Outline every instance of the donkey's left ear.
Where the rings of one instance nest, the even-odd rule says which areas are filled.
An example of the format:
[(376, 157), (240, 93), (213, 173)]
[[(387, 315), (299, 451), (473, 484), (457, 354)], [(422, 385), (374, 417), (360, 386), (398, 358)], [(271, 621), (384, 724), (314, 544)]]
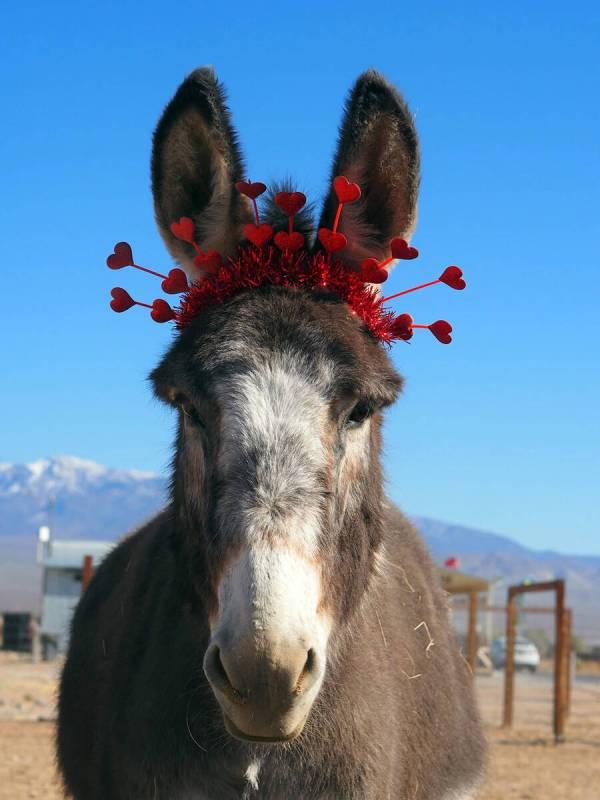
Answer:
[(251, 220), (251, 210), (245, 199), (235, 188), (235, 182), (244, 178), (244, 167), (235, 132), (232, 126), (222, 87), (211, 68), (201, 68), (190, 74), (167, 106), (155, 130), (152, 158), (152, 184), (157, 222), (162, 236), (171, 253), (193, 278), (199, 274), (193, 262), (195, 252), (192, 244), (175, 237), (169, 227), (183, 216), (193, 219), (195, 240), (203, 250), (216, 250), (223, 256), (232, 255), (243, 237), (242, 226)]
[[(344, 206), (338, 230), (346, 235), (348, 242), (341, 254), (345, 263), (358, 267), (365, 258), (372, 256), (380, 260), (390, 256), (389, 243), (393, 237), (409, 238), (415, 228), (419, 182), (419, 151), (418, 140), (412, 117), (406, 104), (396, 89), (374, 70), (369, 70), (360, 76), (349, 95), (340, 129), (337, 153), (334, 160), (332, 178), (341, 175), (360, 185), (362, 193), (359, 201)], [(337, 198), (333, 191), (326, 198), (319, 226), (331, 228), (338, 204)]]

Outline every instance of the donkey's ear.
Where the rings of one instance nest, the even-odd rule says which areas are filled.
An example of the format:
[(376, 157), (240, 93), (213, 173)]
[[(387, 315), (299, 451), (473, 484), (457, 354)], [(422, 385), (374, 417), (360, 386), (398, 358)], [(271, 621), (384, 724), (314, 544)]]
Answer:
[(192, 245), (176, 238), (169, 226), (183, 217), (189, 217), (194, 221), (196, 242), (205, 250), (217, 250), (224, 256), (232, 254), (242, 237), (242, 226), (251, 219), (251, 210), (243, 197), (235, 190), (234, 183), (244, 178), (244, 169), (236, 135), (232, 126), (223, 90), (211, 68), (200, 68), (189, 75), (165, 109), (154, 134), (152, 161), (152, 185), (157, 222), (168, 249), (192, 276), (198, 276), (198, 271), (193, 262), (195, 252)]
[[(332, 179), (340, 174), (360, 185), (363, 194), (358, 202), (345, 205), (338, 228), (349, 240), (342, 254), (345, 262), (358, 267), (364, 258), (372, 256), (380, 260), (391, 255), (388, 242), (395, 237), (409, 238), (415, 226), (419, 183), (419, 153), (418, 140), (412, 117), (401, 95), (377, 72), (370, 69), (360, 76), (348, 97), (340, 130), (337, 153), (333, 162)], [(331, 228), (338, 204), (336, 195), (331, 191), (325, 201), (319, 227)]]

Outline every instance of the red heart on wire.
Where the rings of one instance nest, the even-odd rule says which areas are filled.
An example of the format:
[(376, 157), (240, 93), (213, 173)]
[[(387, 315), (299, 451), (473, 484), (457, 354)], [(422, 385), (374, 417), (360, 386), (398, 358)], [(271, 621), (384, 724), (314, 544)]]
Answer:
[(116, 287), (111, 290), (111, 297), (113, 298), (110, 303), (110, 306), (113, 311), (120, 313), (125, 311), (132, 307), (135, 303), (127, 291), (119, 287)]
[(392, 257), (395, 259), (400, 259), (409, 260), (418, 257), (419, 252), (416, 248), (409, 246), (405, 239), (399, 238), (394, 238), (390, 243)]
[(175, 318), (175, 313), (169, 304), (164, 299), (157, 299), (152, 302), (151, 317), (155, 322), (162, 323), (169, 321)]
[(462, 270), (456, 266), (448, 266), (439, 278), (439, 280), (454, 289), (461, 290), (466, 287), (466, 283), (462, 276), (463, 274)]
[(413, 328), (412, 328), (414, 321), (410, 314), (405, 313), (397, 316), (392, 323), (392, 333), (394, 337), (407, 341), (411, 339), (413, 335)]
[(361, 278), (366, 282), (376, 284), (381, 284), (386, 281), (388, 277), (388, 273), (386, 269), (379, 266), (379, 263), (376, 258), (366, 258), (361, 265)]
[(134, 262), (131, 246), (126, 242), (120, 242), (115, 245), (113, 254), (108, 256), (106, 262), (108, 267), (112, 269), (119, 269), (128, 266), (132, 266)]
[(451, 325), (446, 320), (438, 320), (428, 326), (428, 327), (432, 333), (441, 343), (448, 344), (452, 341), (451, 333), (453, 329)]
[(176, 238), (189, 243), (193, 243), (195, 239), (195, 223), (190, 217), (182, 217), (176, 222), (171, 223), (170, 228), (171, 231)]
[(170, 270), (167, 277), (162, 281), (161, 286), (164, 292), (168, 294), (178, 294), (187, 291), (188, 287), (187, 277), (184, 271), (178, 268)]
[(330, 253), (336, 252), (344, 248), (347, 243), (346, 235), (336, 232), (335, 234), (332, 230), (325, 228), (320, 228), (318, 232), (318, 239), (326, 250)]
[(348, 203), (353, 202), (359, 199), (361, 195), (361, 190), (359, 185), (351, 182), (344, 176), (337, 176), (333, 182), (333, 187), (338, 199), (339, 203)]
[(260, 247), (264, 246), (273, 236), (273, 229), (269, 224), (263, 223), (259, 225), (249, 223), (244, 226), (243, 230), (244, 236), (252, 242), (255, 246)]
[(194, 264), (199, 268), (208, 273), (215, 273), (223, 264), (222, 256), (218, 251), (212, 250), (198, 255), (194, 259)]
[(274, 241), (278, 248), (282, 250), (287, 250), (291, 252), (295, 252), (301, 249), (304, 245), (304, 236), (298, 232), (289, 233), (285, 231), (278, 231), (274, 237)]
[(275, 197), (275, 202), (277, 206), (289, 216), (292, 216), (298, 212), (306, 203), (306, 196), (300, 192), (279, 192)]
[(254, 200), (266, 191), (266, 184), (258, 182), (237, 181), (234, 187), (242, 194), (253, 200)]

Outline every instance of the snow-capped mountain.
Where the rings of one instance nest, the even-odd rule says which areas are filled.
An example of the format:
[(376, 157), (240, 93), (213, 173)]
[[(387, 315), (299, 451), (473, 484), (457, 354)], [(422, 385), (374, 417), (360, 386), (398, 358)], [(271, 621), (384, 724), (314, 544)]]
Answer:
[(71, 491), (81, 491), (90, 485), (106, 479), (122, 482), (142, 481), (157, 476), (151, 472), (131, 471), (111, 469), (92, 461), (70, 456), (59, 456), (52, 458), (42, 459), (26, 464), (18, 464), (0, 463), (0, 494), (17, 492), (24, 487), (33, 492), (46, 492), (55, 489), (67, 489)]
[(51, 522), (54, 536), (58, 538), (90, 538), (113, 539), (135, 526), (161, 508), (165, 500), (165, 479), (153, 473), (112, 469), (94, 462), (69, 456), (59, 456), (39, 460), (26, 464), (0, 464), (0, 537), (35, 536), (40, 525)]

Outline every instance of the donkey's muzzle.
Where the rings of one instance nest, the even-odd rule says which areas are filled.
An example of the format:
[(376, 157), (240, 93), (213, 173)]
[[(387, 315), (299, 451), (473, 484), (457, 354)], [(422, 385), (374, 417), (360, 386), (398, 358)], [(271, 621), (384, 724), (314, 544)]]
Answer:
[(237, 646), (225, 647), (212, 643), (207, 650), (204, 660), (204, 670), (224, 714), (225, 725), (231, 735), (244, 740), (272, 742), (280, 742), (294, 738), (302, 731), (323, 677), (324, 660), (314, 647), (284, 645), (262, 646), (259, 650), (251, 641)]

